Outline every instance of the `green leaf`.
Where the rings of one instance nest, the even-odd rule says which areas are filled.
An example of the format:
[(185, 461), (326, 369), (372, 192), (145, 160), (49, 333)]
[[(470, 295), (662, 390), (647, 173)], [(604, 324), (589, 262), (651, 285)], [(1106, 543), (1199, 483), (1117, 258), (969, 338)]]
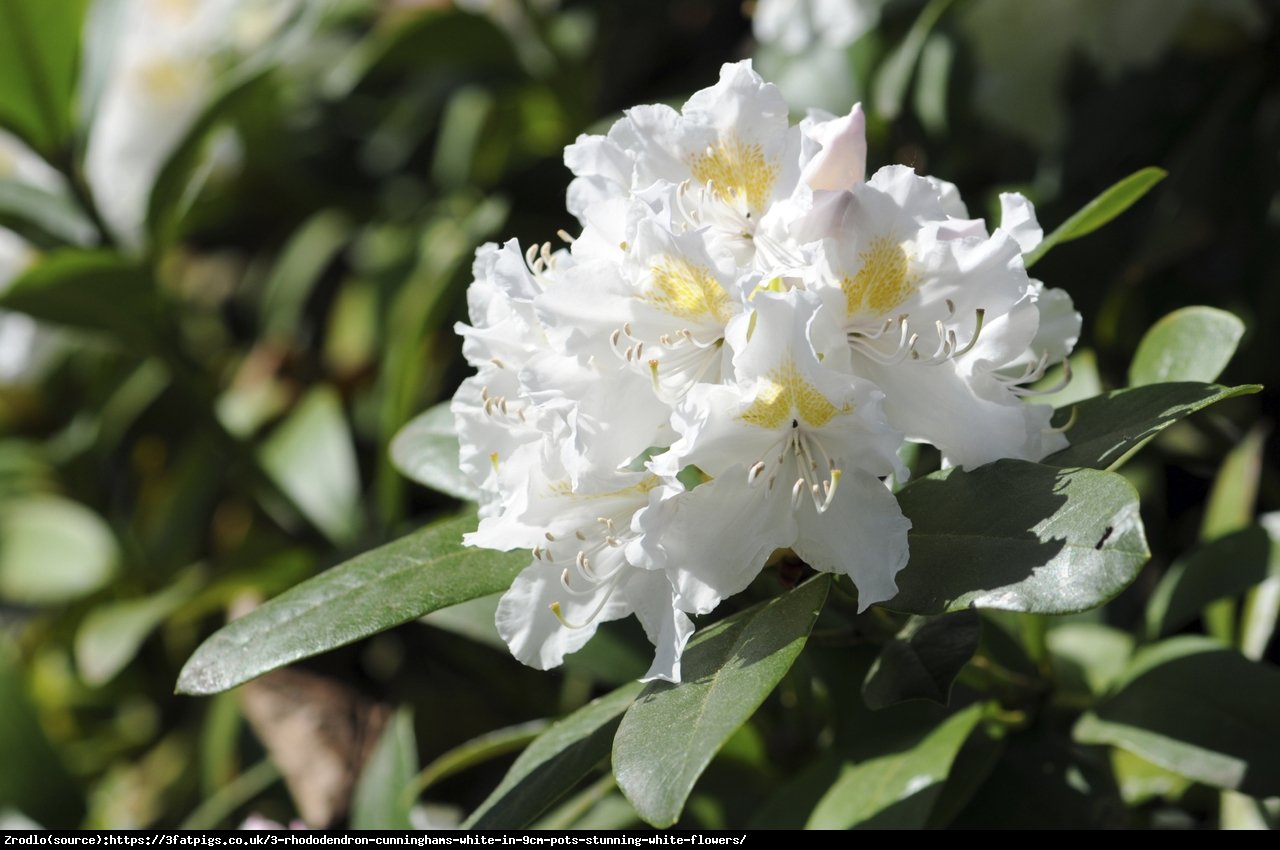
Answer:
[(411, 711), (401, 708), (391, 718), (365, 764), (352, 795), (350, 829), (409, 830), (414, 828), (410, 815), (412, 799), (408, 791), (414, 780), (418, 765), (417, 748)]
[(1163, 641), (1138, 652), (1119, 687), (1093, 710), (1081, 717), (1074, 730), (1075, 739), (1083, 743), (1112, 745), (1128, 750), (1155, 764), (1210, 785), (1261, 797), (1280, 795), (1280, 736), (1275, 735), (1277, 710), (1280, 705), (1280, 671), (1268, 665), (1252, 662), (1208, 637), (1186, 636)]
[(978, 646), (981, 635), (981, 621), (976, 611), (964, 610), (936, 617), (912, 617), (891, 641), (884, 646), (863, 683), (862, 692), (867, 705), (874, 709), (882, 709), (903, 701), (921, 699), (946, 704), (955, 678), (972, 657)]
[(57, 152), (69, 137), (71, 125), (71, 100), (86, 0), (4, 0), (0, 5), (0, 123), (10, 128), (37, 149), (46, 153)]
[(1244, 323), (1232, 313), (1205, 306), (1192, 306), (1173, 311), (1153, 324), (1140, 341), (1129, 369), (1129, 385), (1137, 386), (1171, 382), (1194, 381), (1211, 382), (1217, 379), (1232, 357), (1244, 332)]
[[(1220, 467), (1209, 495), (1201, 525), (1200, 536), (1201, 541), (1209, 541), (1249, 525), (1253, 517), (1261, 474), (1264, 448), (1268, 429), (1262, 423), (1253, 427), (1246, 437), (1230, 450)], [(1226, 643), (1234, 642), (1236, 632), (1236, 608), (1233, 600), (1223, 599), (1209, 604), (1203, 612), (1204, 625), (1208, 634)]]
[(38, 319), (92, 331), (108, 333), (129, 349), (154, 348), (164, 325), (160, 299), (149, 270), (112, 252), (66, 249), (49, 254), (18, 278), (0, 297), (0, 308), (26, 313)]
[(618, 786), (644, 820), (661, 828), (676, 822), (695, 783), (725, 741), (747, 721), (791, 667), (805, 643), (829, 590), (829, 577), (821, 576), (787, 593), (731, 617), (699, 633), (683, 655), (682, 683), (651, 682), (623, 719), (613, 745), (613, 764)]
[(83, 801), (75, 783), (45, 735), (36, 710), (28, 696), (15, 655), (7, 640), (0, 639), (0, 724), (0, 752), (9, 768), (0, 770), (0, 811), (12, 807), (39, 822), (57, 826), (78, 824), (83, 810)]
[(311, 522), (335, 543), (341, 545), (353, 542), (361, 528), (360, 484), (358, 464), (352, 439), (338, 393), (330, 387), (321, 385), (314, 388), (262, 445), (260, 453), (263, 468)]
[(909, 565), (897, 576), (899, 592), (885, 607), (910, 613), (935, 614), (975, 607), (1049, 614), (1071, 613), (1099, 606), (1129, 585), (1149, 556), (1135, 490), (1119, 475), (1084, 469), (1060, 469), (1019, 460), (1001, 460), (968, 472), (954, 468), (922, 478), (898, 493), (903, 512), (912, 522)]
[(1055, 246), (1084, 236), (1098, 229), (1118, 216), (1139, 200), (1168, 174), (1165, 170), (1154, 167), (1148, 167), (1128, 176), (1107, 189), (1087, 204), (1051, 233), (1033, 250), (1025, 255), (1024, 262), (1028, 269)]
[(1280, 576), (1280, 543), (1274, 535), (1280, 528), (1269, 529), (1256, 525), (1209, 542), (1174, 563), (1164, 575), (1149, 598), (1145, 613), (1145, 634), (1148, 640), (1154, 640), (1173, 633), (1197, 619), (1206, 605), (1220, 599), (1235, 597), (1268, 578)]
[(99, 516), (79, 503), (53, 495), (34, 495), (0, 506), (0, 599), (10, 603), (30, 605), (56, 605), (82, 597), (100, 588), (112, 578), (118, 567), (119, 551), (111, 530)]
[(109, 681), (134, 658), (147, 636), (199, 590), (203, 582), (199, 573), (190, 572), (161, 591), (150, 596), (103, 604), (93, 609), (84, 619), (77, 630), (74, 645), (76, 663), (83, 679), (89, 686), (99, 686)]
[(480, 492), (461, 471), (459, 463), (459, 444), (449, 403), (445, 402), (431, 408), (413, 419), (396, 434), (390, 446), (391, 458), (397, 469), (405, 476), (419, 483), (462, 500), (477, 501)]
[(476, 737), (440, 755), (418, 773), (411, 785), (412, 797), (418, 797), (428, 788), (457, 773), (484, 762), (527, 747), (545, 731), (549, 724), (546, 720), (538, 719), (495, 730)]
[(609, 755), (612, 740), (624, 713), (642, 689), (641, 683), (629, 683), (606, 696), (595, 700), (554, 724), (528, 747), (515, 762), (500, 784), (463, 824), (465, 829), (514, 829), (526, 826), (546, 810)]
[(461, 536), (476, 527), (473, 516), (441, 522), (356, 557), (294, 587), (209, 637), (196, 651), (181, 671), (177, 691), (195, 695), (218, 693), (290, 663), (337, 648), (417, 618), (432, 611), (505, 589), (529, 560), (528, 552), (500, 552), (464, 547)]
[(918, 739), (890, 753), (845, 766), (812, 813), (805, 827), (811, 829), (846, 829), (857, 826), (876, 829), (917, 828), (923, 827), (943, 787), (955, 758), (983, 715), (983, 705), (975, 704), (951, 716)]
[(337, 210), (321, 210), (313, 215), (295, 231), (283, 249), (265, 285), (261, 309), (265, 336), (287, 339), (297, 332), (306, 302), (323, 274), (350, 239), (353, 225), (346, 214)]
[(942, 15), (950, 5), (953, 0), (930, 0), (916, 19), (906, 36), (898, 47), (882, 64), (873, 85), (873, 100), (876, 110), (885, 121), (893, 121), (900, 113), (907, 89), (927, 38)]
[(1256, 393), (1262, 389), (1257, 385), (1245, 385), (1229, 388), (1211, 384), (1185, 382), (1153, 385), (1113, 391), (1056, 411), (1052, 424), (1058, 428), (1070, 424), (1066, 433), (1070, 446), (1045, 458), (1044, 463), (1064, 467), (1076, 466), (1103, 469), (1114, 466), (1131, 451), (1175, 422), (1224, 399)]
[(1134, 640), (1129, 633), (1099, 623), (1069, 622), (1057, 626), (1048, 632), (1047, 643), (1059, 689), (1066, 692), (1075, 691), (1085, 698), (1104, 695), (1123, 673), (1133, 652)]
[(96, 243), (99, 237), (97, 229), (77, 204), (67, 196), (11, 179), (0, 179), (0, 226), (10, 229), (39, 246), (50, 247), (65, 245), (87, 246)]

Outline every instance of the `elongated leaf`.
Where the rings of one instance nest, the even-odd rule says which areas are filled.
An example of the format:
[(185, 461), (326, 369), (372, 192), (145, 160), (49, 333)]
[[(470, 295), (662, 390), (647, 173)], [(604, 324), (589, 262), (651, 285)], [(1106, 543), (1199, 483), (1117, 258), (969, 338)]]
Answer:
[(919, 14), (908, 33), (896, 50), (881, 66), (873, 86), (873, 99), (876, 109), (885, 120), (891, 121), (899, 115), (907, 89), (925, 43), (935, 24), (950, 5), (953, 0), (931, 0)]
[(972, 607), (1055, 614), (1088, 610), (1110, 599), (1131, 582), (1149, 556), (1135, 491), (1121, 476), (1087, 469), (1061, 469), (1023, 461), (1003, 460), (966, 472), (954, 467), (906, 486), (898, 495), (903, 512), (914, 523), (909, 535), (910, 561), (897, 578), (899, 593), (885, 607), (916, 614), (937, 614)]
[(1184, 382), (1153, 385), (1113, 391), (1056, 411), (1052, 424), (1060, 427), (1071, 423), (1066, 433), (1070, 446), (1045, 458), (1044, 463), (1064, 467), (1076, 466), (1103, 469), (1111, 467), (1132, 450), (1170, 425), (1219, 401), (1237, 396), (1258, 393), (1262, 388), (1257, 385), (1243, 385), (1229, 388), (1211, 384)]
[(623, 714), (641, 691), (642, 685), (632, 682), (588, 704), (552, 726), (535, 740), (519, 757), (498, 786), (462, 826), (469, 829), (520, 828), (532, 822), (608, 756), (614, 735)]
[(65, 245), (89, 246), (98, 241), (98, 231), (81, 209), (67, 196), (9, 179), (0, 179), (0, 226), (13, 230), (37, 245), (49, 248)]
[(803, 647), (829, 589), (829, 577), (821, 576), (790, 592), (727, 619), (704, 631), (683, 655), (683, 681), (677, 685), (664, 682), (650, 683), (623, 719), (614, 742), (613, 761), (617, 784), (644, 820), (661, 828), (675, 823), (694, 784), (723, 744), (755, 711), (791, 667)]
[(86, 684), (97, 686), (109, 681), (134, 658), (145, 639), (165, 620), (196, 593), (202, 583), (198, 573), (188, 573), (164, 589), (150, 596), (104, 604), (94, 609), (85, 617), (77, 631), (74, 645), (75, 661)]
[(1145, 628), (1147, 639), (1152, 640), (1171, 634), (1199, 617), (1205, 606), (1216, 600), (1237, 596), (1269, 577), (1280, 576), (1280, 543), (1262, 526), (1253, 526), (1208, 543), (1173, 564), (1163, 577), (1148, 601), (1145, 616)]
[(1186, 636), (1163, 641), (1138, 653), (1118, 689), (1075, 725), (1075, 738), (1082, 743), (1109, 744), (1126, 749), (1156, 764), (1207, 784), (1263, 798), (1280, 794), (1280, 737), (1275, 734), (1277, 713), (1280, 709), (1280, 672), (1269, 665), (1253, 662), (1209, 638)]
[(1134, 640), (1129, 633), (1099, 623), (1079, 622), (1068, 622), (1054, 628), (1047, 634), (1047, 643), (1059, 690), (1078, 694), (1083, 698), (1097, 697), (1105, 693), (1123, 673), (1133, 652)]
[(856, 826), (867, 828), (919, 828), (924, 826), (945, 782), (955, 758), (982, 716), (983, 706), (976, 704), (953, 715), (919, 739), (892, 753), (845, 766), (812, 813), (806, 827), (820, 829), (846, 829)]
[(42, 152), (54, 151), (68, 138), (71, 124), (71, 98), (86, 0), (5, 0), (0, 5), (0, 123), (11, 128)]
[(284, 248), (265, 286), (262, 305), (263, 323), (267, 336), (286, 337), (296, 332), (307, 300), (326, 269), (348, 242), (352, 228), (349, 218), (342, 212), (330, 209), (319, 211), (298, 228)]
[(396, 434), (390, 446), (391, 458), (397, 469), (407, 477), (419, 483), (460, 499), (474, 501), (480, 496), (478, 490), (462, 472), (459, 465), (459, 446), (449, 402), (436, 405), (413, 419)]
[(1029, 268), (1055, 246), (1084, 236), (1103, 226), (1133, 205), (1166, 176), (1167, 172), (1160, 168), (1148, 167), (1128, 176), (1107, 189), (1087, 204), (1051, 233), (1032, 251), (1025, 256), (1025, 265)]
[(417, 772), (418, 756), (411, 711), (402, 708), (391, 718), (365, 764), (352, 796), (350, 824), (351, 829), (408, 830), (414, 828), (410, 816), (412, 800), (408, 792)]
[(163, 323), (160, 299), (148, 270), (111, 252), (68, 249), (49, 254), (19, 278), (0, 297), (0, 308), (26, 313), (38, 319), (88, 330), (108, 333), (134, 351), (141, 346), (154, 346)]
[(1217, 379), (1232, 357), (1244, 332), (1243, 322), (1232, 313), (1204, 306), (1193, 306), (1173, 311), (1153, 324), (1140, 341), (1129, 369), (1129, 385), (1135, 386), (1182, 381), (1196, 381), (1211, 382)]
[[(1261, 477), (1264, 450), (1268, 429), (1260, 422), (1228, 452), (1217, 473), (1205, 509), (1200, 531), (1201, 542), (1211, 541), (1221, 536), (1247, 527), (1252, 520)], [(1236, 632), (1236, 610), (1234, 600), (1220, 599), (1207, 605), (1203, 613), (1203, 621), (1208, 634), (1226, 643), (1234, 642)]]
[(261, 454), (263, 467), (310, 521), (335, 543), (348, 545), (358, 535), (361, 525), (359, 468), (351, 435), (337, 392), (330, 387), (318, 386), (311, 391), (262, 445)]
[(0, 600), (26, 605), (49, 605), (65, 603), (97, 590), (112, 578), (118, 567), (119, 550), (111, 530), (97, 514), (76, 502), (55, 495), (34, 495), (0, 506)]
[(211, 636), (196, 651), (181, 671), (177, 688), (183, 694), (209, 694), (226, 690), (279, 667), (347, 644), (401, 624), (435, 610), (505, 589), (530, 558), (526, 552), (505, 553), (464, 547), (461, 536), (476, 527), (473, 517), (443, 521), (359, 556), (289, 590)]
[(976, 611), (964, 610), (936, 617), (912, 617), (894, 639), (884, 646), (863, 683), (862, 695), (871, 708), (880, 709), (906, 700), (923, 699), (946, 704), (953, 681), (977, 650), (981, 635), (981, 621)]

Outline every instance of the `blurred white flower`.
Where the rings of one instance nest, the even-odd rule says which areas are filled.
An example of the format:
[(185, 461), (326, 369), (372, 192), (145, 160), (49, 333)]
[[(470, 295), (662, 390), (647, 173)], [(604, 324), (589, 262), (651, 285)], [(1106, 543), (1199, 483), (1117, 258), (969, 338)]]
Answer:
[(817, 44), (840, 48), (851, 44), (878, 24), (882, 8), (889, 0), (757, 0), (753, 17), (753, 28), (756, 39), (763, 44), (776, 44), (789, 53), (798, 54)]

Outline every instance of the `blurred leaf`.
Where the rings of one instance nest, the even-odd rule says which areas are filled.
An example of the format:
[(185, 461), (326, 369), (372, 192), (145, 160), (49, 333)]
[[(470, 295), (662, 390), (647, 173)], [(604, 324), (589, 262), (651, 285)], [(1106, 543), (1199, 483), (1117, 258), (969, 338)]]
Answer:
[(932, 135), (940, 136), (946, 133), (948, 124), (948, 93), (951, 73), (955, 55), (955, 46), (947, 35), (935, 32), (930, 34), (921, 51), (914, 103), (916, 113), (925, 129)]
[(65, 245), (87, 246), (96, 243), (99, 237), (98, 231), (79, 206), (68, 196), (7, 178), (0, 178), (0, 226), (10, 229), (37, 245), (50, 248)]
[[(1202, 541), (1209, 541), (1247, 526), (1252, 520), (1260, 480), (1264, 446), (1267, 434), (1266, 427), (1260, 424), (1254, 426), (1246, 437), (1230, 450), (1219, 469), (1209, 496), (1201, 526), (1200, 537)], [(1208, 604), (1202, 614), (1206, 632), (1227, 644), (1234, 642), (1236, 634), (1236, 608), (1234, 600), (1222, 599)]]
[(417, 772), (418, 756), (411, 711), (403, 707), (391, 718), (366, 762), (354, 789), (351, 805), (350, 829), (409, 830), (415, 828), (409, 816), (413, 798), (408, 792)]
[(183, 667), (176, 689), (183, 694), (201, 695), (223, 691), (292, 662), (334, 649), (448, 606), (506, 589), (529, 560), (527, 551), (502, 552), (464, 547), (461, 535), (475, 529), (473, 516), (442, 521), (354, 558), (288, 590), (247, 615), (222, 628), (201, 645)]
[(878, 113), (885, 121), (892, 121), (898, 117), (913, 73), (930, 32), (950, 5), (953, 0), (930, 0), (915, 21), (900, 45), (881, 65), (872, 87), (873, 102)]
[(149, 270), (110, 251), (86, 251), (67, 249), (49, 254), (17, 279), (0, 297), (0, 308), (19, 311), (48, 322), (110, 334), (126, 349), (154, 348), (165, 325), (160, 300)]
[(1175, 422), (1224, 399), (1256, 393), (1262, 389), (1257, 385), (1245, 385), (1229, 388), (1211, 384), (1186, 382), (1153, 385), (1112, 391), (1056, 412), (1052, 423), (1055, 427), (1066, 426), (1074, 414), (1075, 420), (1065, 432), (1071, 446), (1047, 457), (1043, 463), (1065, 467), (1079, 466), (1103, 469), (1113, 466), (1130, 451)]
[(1154, 640), (1173, 633), (1197, 619), (1206, 605), (1216, 600), (1235, 597), (1269, 577), (1280, 576), (1280, 542), (1264, 527), (1256, 525), (1204, 544), (1189, 554), (1177, 560), (1164, 575), (1148, 599), (1145, 614), (1145, 637)]
[(34, 495), (0, 505), (0, 599), (10, 603), (29, 605), (56, 605), (77, 599), (102, 587), (115, 574), (119, 559), (117, 544), (111, 530), (96, 513), (76, 502), (54, 495)]
[(433, 407), (413, 419), (396, 434), (390, 446), (391, 458), (400, 472), (414, 481), (465, 501), (478, 501), (479, 491), (461, 471), (459, 461), (459, 446), (449, 402), (444, 402)]
[(1193, 306), (1177, 310), (1163, 317), (1153, 324), (1140, 341), (1129, 369), (1129, 386), (1140, 386), (1170, 382), (1195, 381), (1211, 382), (1217, 379), (1232, 357), (1244, 332), (1243, 322), (1232, 313), (1205, 306)]
[(184, 830), (210, 830), (230, 827), (229, 820), (235, 812), (281, 780), (280, 771), (270, 759), (264, 759), (237, 776), (206, 799), (184, 819), (178, 828)]
[(198, 591), (204, 581), (198, 572), (188, 572), (157, 593), (145, 597), (101, 604), (90, 611), (77, 629), (74, 645), (76, 664), (86, 684), (96, 687), (109, 681), (134, 658), (147, 636)]
[(440, 755), (417, 774), (409, 788), (409, 800), (420, 797), (426, 789), (447, 778), (476, 765), (527, 747), (545, 731), (550, 723), (546, 720), (538, 719), (495, 730), (476, 737)]
[(950, 825), (979, 790), (998, 764), (1004, 752), (1004, 730), (996, 726), (979, 724), (967, 738), (952, 762), (941, 791), (936, 794), (931, 810), (924, 826), (929, 829), (944, 828)]
[(306, 302), (323, 274), (350, 239), (352, 232), (352, 221), (343, 211), (329, 209), (316, 212), (294, 232), (283, 249), (264, 287), (261, 309), (265, 337), (287, 339), (297, 334)]
[(1118, 216), (1139, 200), (1168, 174), (1165, 170), (1154, 167), (1148, 167), (1128, 176), (1107, 189), (1079, 210), (1045, 238), (1036, 248), (1025, 255), (1024, 264), (1028, 269), (1058, 244), (1078, 239), (1096, 230)]
[(59, 150), (71, 132), (71, 102), (86, 0), (4, 0), (0, 5), (0, 124), (6, 125), (37, 149), (47, 154)]
[(908, 700), (921, 699), (946, 704), (954, 680), (976, 651), (981, 637), (981, 621), (976, 611), (969, 609), (934, 617), (912, 617), (893, 639), (883, 647), (862, 685), (863, 696), (869, 708), (880, 709)]
[(1100, 696), (1108, 690), (1125, 670), (1134, 648), (1134, 638), (1128, 633), (1099, 623), (1069, 622), (1055, 626), (1047, 633), (1047, 644), (1051, 654), (1052, 666), (1061, 690), (1070, 690), (1073, 684), (1078, 686), (1082, 694), (1088, 696)]
[[(1243, 654), (1252, 660), (1262, 660), (1280, 622), (1280, 566), (1273, 554), (1271, 575), (1249, 590), (1242, 615), (1239, 646)], [(1280, 539), (1280, 512), (1272, 512), (1259, 517), (1259, 524), (1267, 531), (1274, 547)]]
[(1207, 784), (1262, 797), (1280, 794), (1280, 737), (1275, 734), (1277, 709), (1280, 705), (1280, 672), (1268, 665), (1253, 662), (1213, 640), (1196, 636), (1185, 636), (1164, 641), (1138, 652), (1118, 688), (1076, 724), (1075, 738), (1082, 743), (1114, 745), (1130, 751), (1154, 763)]
[(920, 828), (924, 826), (948, 776), (955, 758), (983, 715), (983, 705), (975, 704), (953, 715), (918, 739), (892, 753), (845, 766), (813, 811), (806, 825), (808, 829), (847, 829), (853, 827), (876, 829)]
[(515, 762), (500, 784), (462, 825), (466, 829), (515, 829), (525, 827), (567, 793), (589, 772), (608, 757), (612, 740), (622, 716), (640, 692), (642, 684), (633, 682), (595, 700), (554, 724), (528, 747)]
[(265, 470), (311, 522), (336, 544), (350, 544), (360, 532), (362, 522), (359, 471), (352, 438), (339, 397), (333, 388), (321, 385), (314, 388), (261, 446), (261, 461)]
[(733, 616), (699, 633), (683, 655), (682, 683), (651, 682), (623, 718), (613, 745), (614, 774), (620, 789), (644, 820), (657, 827), (671, 826), (678, 818), (695, 783), (722, 745), (751, 716), (789, 670), (802, 649), (826, 597), (831, 581), (822, 575), (789, 592)]
[(90, 0), (83, 28), (83, 46), (76, 100), (77, 121), (82, 134), (86, 135), (97, 109), (103, 88), (112, 75), (112, 71), (123, 36), (123, 32), (129, 0)]
[(35, 709), (29, 699), (13, 652), (8, 642), (0, 639), (0, 740), (0, 753), (7, 768), (0, 770), (0, 809), (11, 807), (49, 827), (67, 828), (79, 825), (84, 806), (79, 790), (46, 737)]
[(1154, 799), (1176, 800), (1193, 784), (1193, 780), (1154, 764), (1124, 749), (1114, 748), (1111, 753), (1111, 762), (1122, 797), (1128, 806), (1140, 806)]
[(1226, 534), (1239, 530), (1250, 524), (1254, 515), (1267, 433), (1263, 427), (1255, 426), (1227, 455), (1218, 472), (1208, 499), (1200, 532), (1201, 541), (1211, 541)]
[(1108, 601), (1130, 583), (1149, 557), (1135, 490), (1119, 475), (1084, 469), (1060, 469), (1019, 460), (1001, 460), (967, 472), (955, 467), (914, 482), (898, 494), (903, 513), (911, 520), (909, 565), (897, 576), (899, 594), (884, 604), (888, 609), (920, 614), (938, 614), (972, 607), (1059, 614), (1087, 610)]

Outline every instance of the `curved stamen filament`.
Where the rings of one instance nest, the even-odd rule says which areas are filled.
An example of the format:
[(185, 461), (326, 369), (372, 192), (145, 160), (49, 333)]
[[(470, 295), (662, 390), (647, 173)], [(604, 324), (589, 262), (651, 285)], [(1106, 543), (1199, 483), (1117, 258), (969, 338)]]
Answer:
[[(551, 603), (549, 608), (563, 626), (575, 630), (587, 627), (593, 622), (607, 604), (619, 582), (619, 578), (616, 574), (609, 582), (607, 588), (598, 604), (592, 609), (583, 622), (578, 623), (568, 620), (563, 612), (561, 602), (557, 601)], [(565, 578), (562, 573), (562, 580)]]

